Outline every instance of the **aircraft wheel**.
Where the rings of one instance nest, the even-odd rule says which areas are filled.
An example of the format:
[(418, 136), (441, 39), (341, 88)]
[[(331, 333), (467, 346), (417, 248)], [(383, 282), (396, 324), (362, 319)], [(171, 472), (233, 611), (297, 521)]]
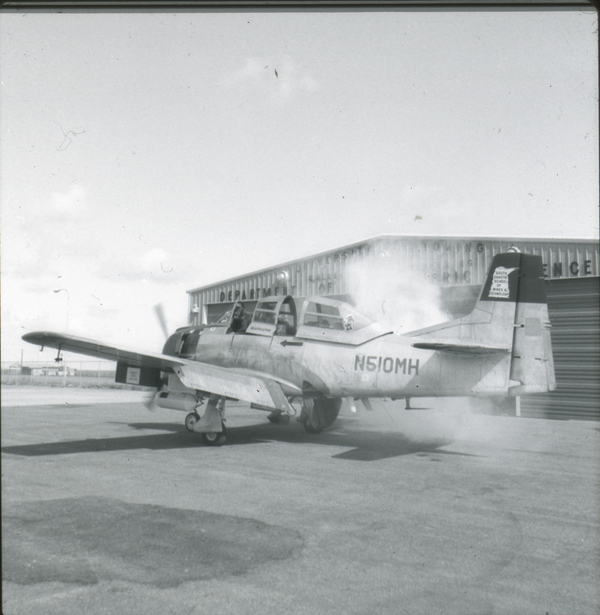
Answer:
[(185, 419), (185, 426), (188, 431), (193, 432), (195, 424), (200, 420), (200, 418), (198, 414), (194, 412), (193, 412), (189, 414), (188, 414)]
[(311, 434), (318, 434), (326, 428), (332, 425), (335, 421), (339, 413), (342, 403), (340, 398), (320, 398), (313, 400), (305, 400), (303, 410), (303, 415), (300, 419), (306, 431)]
[(309, 416), (306, 416), (303, 421), (303, 426), (307, 433), (312, 434), (317, 434), (321, 433), (325, 426), (321, 427), (314, 427), (311, 422)]
[(224, 424), (222, 424), (223, 431), (219, 433), (217, 432), (213, 432), (203, 433), (202, 436), (205, 444), (209, 446), (220, 446), (224, 444), (226, 440), (226, 428)]

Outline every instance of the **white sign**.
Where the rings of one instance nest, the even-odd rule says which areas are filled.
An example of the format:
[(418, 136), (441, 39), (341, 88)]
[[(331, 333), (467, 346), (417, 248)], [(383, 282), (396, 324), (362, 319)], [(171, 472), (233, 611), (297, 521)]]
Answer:
[(514, 268), (508, 269), (503, 267), (499, 267), (494, 270), (492, 284), (488, 296), (490, 298), (499, 298), (508, 299), (510, 296), (508, 275), (518, 268)]
[(139, 385), (140, 382), (141, 368), (133, 367), (127, 367), (126, 382), (128, 384), (134, 384)]

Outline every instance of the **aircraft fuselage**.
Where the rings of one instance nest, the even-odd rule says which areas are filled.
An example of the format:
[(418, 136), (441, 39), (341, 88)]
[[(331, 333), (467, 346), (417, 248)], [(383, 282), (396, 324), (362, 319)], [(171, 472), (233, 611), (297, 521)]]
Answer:
[(510, 362), (510, 354), (483, 356), (477, 358), (456, 356), (412, 347), (410, 338), (394, 334), (387, 334), (357, 346), (309, 340), (286, 336), (263, 337), (243, 334), (214, 334), (208, 328), (202, 335), (194, 359), (222, 367), (247, 369), (270, 374), (303, 390), (317, 390), (331, 397), (424, 397), (431, 396), (496, 395), (506, 394), (509, 384), (506, 377), (507, 369), (499, 369), (505, 361)]

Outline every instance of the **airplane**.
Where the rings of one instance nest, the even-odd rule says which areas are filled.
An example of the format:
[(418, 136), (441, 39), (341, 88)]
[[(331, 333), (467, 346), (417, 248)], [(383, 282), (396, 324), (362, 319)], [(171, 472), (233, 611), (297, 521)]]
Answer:
[(188, 412), (184, 424), (189, 431), (201, 433), (205, 444), (218, 447), (226, 441), (225, 400), (247, 401), (252, 407), (270, 412), (269, 421), (286, 425), (294, 415), (308, 433), (317, 434), (334, 424), (345, 398), (355, 413), (358, 401), (370, 411), (372, 398), (406, 399), (408, 409), (411, 398), (425, 397), (504, 396), (511, 397), (552, 391), (556, 387), (542, 259), (513, 248), (494, 257), (474, 309), (467, 316), (400, 335), (364, 315), (349, 303), (325, 297), (308, 296), (299, 308), (291, 295), (262, 297), (251, 316), (239, 300), (214, 323), (180, 328), (166, 340), (162, 353), (147, 353), (110, 346), (77, 336), (42, 331), (23, 334), (23, 341), (42, 346), (66, 351), (117, 361), (115, 382), (155, 388), (152, 405)]

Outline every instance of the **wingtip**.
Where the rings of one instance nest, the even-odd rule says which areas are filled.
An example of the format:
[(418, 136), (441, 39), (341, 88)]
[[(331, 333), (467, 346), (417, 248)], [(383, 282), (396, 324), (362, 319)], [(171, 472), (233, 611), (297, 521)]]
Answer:
[(37, 331), (24, 334), (21, 339), (29, 343), (39, 345), (46, 345), (48, 341), (54, 339), (58, 338), (60, 334), (48, 331)]
[(32, 343), (37, 343), (37, 339), (39, 339), (41, 335), (42, 337), (42, 332), (32, 332), (22, 335), (21, 339), (27, 342)]

